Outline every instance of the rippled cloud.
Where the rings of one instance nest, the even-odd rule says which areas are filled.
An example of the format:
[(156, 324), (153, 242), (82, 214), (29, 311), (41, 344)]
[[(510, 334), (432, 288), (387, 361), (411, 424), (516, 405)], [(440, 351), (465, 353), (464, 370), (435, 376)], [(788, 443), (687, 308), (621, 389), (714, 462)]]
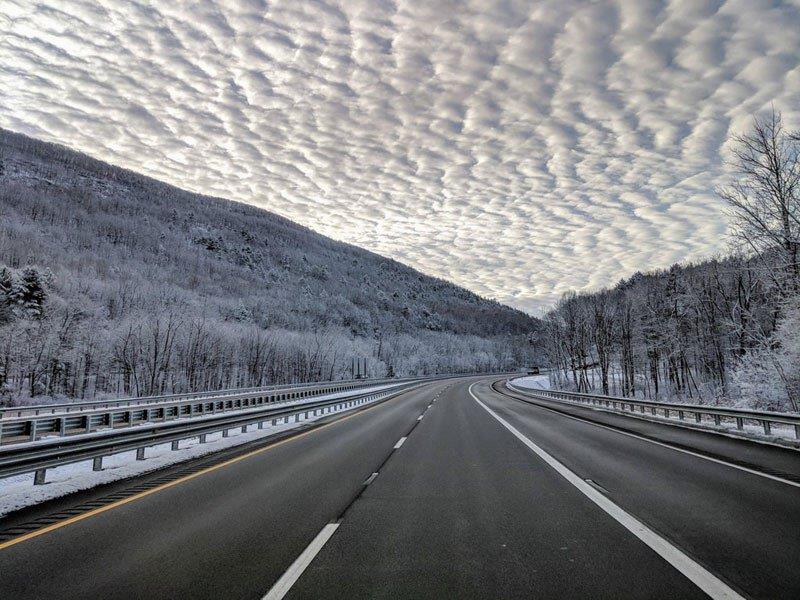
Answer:
[(725, 247), (725, 222), (712, 188), (724, 176), (725, 138), (747, 126), (751, 115), (775, 104), (792, 127), (800, 126), (800, 2), (755, 0), (561, 0), (437, 2), (361, 0), (182, 2), (0, 0), (0, 125), (69, 146), (194, 191), (227, 197), (267, 208), (331, 236), (371, 249), (525, 310), (536, 311), (566, 290), (604, 287), (637, 270), (703, 257)]

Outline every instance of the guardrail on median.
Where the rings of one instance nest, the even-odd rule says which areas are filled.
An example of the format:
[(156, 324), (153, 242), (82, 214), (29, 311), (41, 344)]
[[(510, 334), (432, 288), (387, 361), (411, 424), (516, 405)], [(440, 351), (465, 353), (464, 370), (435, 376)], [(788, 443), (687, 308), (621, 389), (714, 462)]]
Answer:
[(623, 413), (646, 415), (673, 420), (673, 415), (677, 415), (677, 420), (698, 425), (707, 424), (716, 428), (721, 428), (727, 423), (734, 425), (736, 430), (743, 431), (746, 423), (755, 423), (761, 427), (765, 435), (771, 435), (773, 426), (777, 424), (793, 427), (795, 439), (800, 440), (800, 414), (760, 411), (690, 404), (675, 404), (618, 397), (555, 390), (535, 389), (518, 386), (509, 381), (505, 384), (512, 390), (529, 395), (599, 407)]
[(290, 401), (328, 394), (355, 390), (378, 385), (400, 384), (406, 380), (372, 380), (367, 382), (327, 383), (295, 388), (276, 388), (270, 391), (259, 390), (241, 393), (129, 405), (114, 403), (107, 407), (79, 412), (58, 412), (33, 414), (0, 420), (0, 445), (36, 440), (46, 436), (65, 436), (105, 429), (128, 427), (157, 420), (165, 421), (216, 413)]
[(200, 443), (205, 443), (207, 435), (220, 432), (226, 437), (229, 430), (240, 427), (244, 433), (250, 425), (257, 425), (260, 430), (268, 420), (274, 425), (281, 420), (288, 424), (292, 418), (298, 423), (303, 414), (307, 417), (353, 408), (366, 403), (396, 394), (431, 380), (423, 379), (398, 384), (382, 390), (374, 390), (368, 393), (354, 393), (344, 397), (300, 403), (289, 403), (255, 406), (243, 410), (204, 415), (198, 418), (181, 420), (167, 419), (137, 427), (99, 431), (88, 434), (44, 439), (33, 443), (11, 444), (0, 447), (0, 478), (34, 472), (34, 485), (45, 484), (46, 469), (92, 459), (94, 470), (102, 470), (104, 457), (123, 452), (136, 450), (136, 460), (144, 460), (147, 447), (171, 442), (171, 450), (179, 450), (179, 441), (197, 437)]
[(396, 379), (379, 379), (360, 379), (323, 382), (312, 382), (300, 384), (276, 385), (246, 388), (237, 388), (156, 396), (134, 397), (117, 399), (65, 402), (48, 404), (26, 405), (11, 407), (0, 407), (0, 419), (20, 417), (27, 415), (54, 414), (61, 412), (78, 412), (103, 408), (109, 408), (121, 406), (128, 406), (149, 405), (191, 399), (213, 398), (245, 394), (263, 393), (278, 397), (284, 394), (295, 394), (300, 390), (319, 387), (334, 388), (341, 390), (380, 384), (384, 382), (398, 382), (409, 381), (414, 378)]

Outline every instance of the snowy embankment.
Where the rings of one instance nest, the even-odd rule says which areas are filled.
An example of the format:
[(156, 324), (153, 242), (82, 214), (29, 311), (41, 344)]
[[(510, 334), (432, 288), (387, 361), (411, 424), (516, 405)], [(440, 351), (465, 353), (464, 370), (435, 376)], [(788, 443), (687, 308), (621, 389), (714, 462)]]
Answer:
[[(172, 451), (170, 442), (147, 447), (145, 460), (136, 461), (136, 450), (110, 455), (104, 458), (102, 471), (92, 471), (92, 459), (47, 469), (47, 484), (33, 486), (33, 473), (24, 474), (0, 479), (0, 517), (21, 508), (115, 481), (152, 472), (161, 468), (281, 433), (338, 413), (348, 411), (353, 408), (343, 408), (336, 411), (306, 418), (304, 413), (300, 413), (298, 422), (271, 424), (271, 419), (265, 421), (264, 429), (256, 429), (254, 423), (247, 433), (241, 433), (241, 428), (230, 429), (227, 437), (222, 437), (222, 431), (208, 435), (206, 443), (200, 444), (197, 437), (181, 441), (181, 449)], [(345, 398), (353, 395), (352, 390), (281, 404), (282, 407), (329, 399)], [(358, 390), (358, 394), (387, 391), (395, 385), (383, 385)], [(384, 395), (360, 406), (365, 406), (384, 399)]]
[(514, 385), (521, 388), (534, 389), (550, 389), (550, 383), (548, 374), (538, 375), (522, 377), (514, 379), (510, 382)]

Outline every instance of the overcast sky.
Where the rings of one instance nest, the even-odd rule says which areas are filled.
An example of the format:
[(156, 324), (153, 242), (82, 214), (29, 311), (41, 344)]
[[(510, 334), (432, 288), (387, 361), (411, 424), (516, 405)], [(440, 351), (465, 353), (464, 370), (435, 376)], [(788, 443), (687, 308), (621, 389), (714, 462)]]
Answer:
[(357, 244), (525, 310), (537, 311), (566, 290), (600, 288), (636, 271), (706, 256), (725, 247), (725, 221), (712, 189), (724, 177), (725, 137), (747, 127), (750, 115), (775, 103), (791, 126), (800, 126), (800, 0), (645, 0), (460, 2), (363, 0), (180, 2), (0, 0), (0, 125), (75, 148), (188, 189), (252, 203), (281, 214), (335, 238)]

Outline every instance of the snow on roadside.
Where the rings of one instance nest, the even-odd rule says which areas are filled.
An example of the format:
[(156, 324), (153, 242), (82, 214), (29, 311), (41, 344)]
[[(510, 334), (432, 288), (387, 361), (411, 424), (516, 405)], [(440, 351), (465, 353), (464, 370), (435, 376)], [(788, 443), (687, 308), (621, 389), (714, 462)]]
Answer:
[(550, 389), (549, 375), (543, 375), (527, 376), (514, 379), (510, 382), (514, 385), (522, 388), (533, 389)]
[[(353, 408), (344, 408), (337, 411), (311, 416), (307, 420), (302, 413), (298, 422), (282, 423), (272, 426), (270, 417), (262, 430), (257, 429), (255, 424), (250, 425), (248, 433), (241, 433), (240, 427), (229, 430), (229, 437), (223, 439), (222, 432), (208, 434), (206, 443), (200, 444), (197, 437), (180, 441), (180, 450), (172, 451), (170, 442), (147, 447), (144, 461), (135, 460), (135, 450), (107, 456), (103, 461), (103, 471), (93, 472), (91, 459), (47, 470), (47, 484), (34, 486), (32, 473), (0, 479), (0, 517), (18, 509), (118, 480), (148, 473), (169, 465), (175, 464), (273, 435)], [(341, 392), (320, 397), (315, 397), (312, 401), (348, 395)], [(364, 391), (380, 391), (390, 386), (379, 386)], [(378, 398), (360, 406), (365, 406), (383, 398), (385, 393)], [(291, 402), (296, 405), (302, 402)]]
[[(776, 423), (771, 424), (771, 435), (764, 434), (763, 427), (753, 419), (745, 419), (742, 430), (738, 430), (733, 424), (725, 423), (718, 427), (708, 415), (704, 415), (702, 421), (698, 424), (723, 433), (738, 435), (745, 433), (752, 437), (767, 441), (779, 441), (783, 439), (795, 440), (794, 429), (791, 425)], [(682, 424), (688, 426), (699, 425), (695, 422), (680, 418), (678, 410), (680, 405), (676, 404), (668, 418), (662, 414), (655, 415), (649, 414), (645, 415), (633, 413), (629, 411), (619, 411), (609, 408), (594, 406), (563, 398), (558, 401), (606, 412), (612, 412), (649, 420), (667, 423)], [(534, 390), (540, 390), (551, 389), (547, 374), (514, 379), (509, 382), (516, 387)]]
[[(355, 395), (378, 393), (397, 386), (399, 384), (385, 384), (377, 386), (355, 390), (336, 392), (324, 395), (315, 396), (272, 403), (268, 406), (275, 408), (282, 408), (301, 407), (306, 404), (339, 399), (346, 399)], [(35, 447), (44, 448), (49, 445), (58, 445), (62, 438), (58, 435), (45, 435), (34, 441), (20, 442), (13, 444), (16, 449)], [(83, 440), (111, 435), (115, 428), (107, 427), (99, 427), (88, 433), (70, 434), (68, 438)], [(264, 410), (265, 405), (236, 409), (228, 409), (228, 414), (244, 415), (258, 413)], [(207, 413), (190, 417), (181, 417), (181, 422), (190, 419), (195, 423), (207, 420), (213, 420), (219, 417), (219, 413)], [(146, 426), (151, 427), (160, 425), (166, 421), (139, 421), (125, 428), (128, 429)], [(167, 423), (174, 423), (175, 419), (173, 419)], [(2, 484), (2, 479), (0, 479), (0, 487)], [(155, 408), (159, 405), (151, 405)]]

